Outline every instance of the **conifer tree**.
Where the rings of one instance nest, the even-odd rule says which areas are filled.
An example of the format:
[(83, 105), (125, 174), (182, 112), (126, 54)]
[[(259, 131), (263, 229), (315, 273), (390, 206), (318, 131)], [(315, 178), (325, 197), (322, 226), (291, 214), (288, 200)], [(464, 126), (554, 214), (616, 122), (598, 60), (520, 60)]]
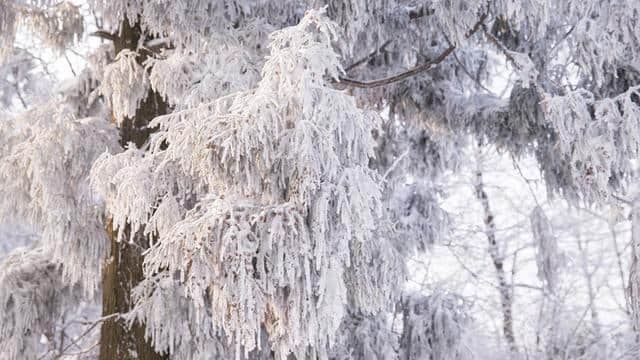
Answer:
[[(67, 348), (43, 349), (40, 338), (52, 339), (61, 313), (83, 301), (102, 304), (96, 350), (84, 352), (105, 359), (319, 358), (468, 358), (464, 342), (470, 322), (463, 300), (446, 291), (402, 296), (408, 261), (448, 236), (453, 219), (441, 205), (444, 175), (463, 164), (468, 141), (488, 143), (516, 158), (534, 156), (550, 194), (576, 205), (600, 206), (614, 203), (634, 180), (632, 162), (639, 155), (640, 3), (632, 0), (481, 0), (474, 1), (334, 0), (89, 0), (82, 2), (42, 0), (0, 0), (0, 119), (0, 220), (26, 223), (39, 235), (33, 246), (16, 249), (0, 263), (0, 358), (15, 359), (64, 358)], [(24, 35), (62, 55), (72, 45), (84, 45), (87, 68), (54, 94), (43, 94), (34, 54), (19, 48)], [(556, 285), (558, 257), (545, 215), (536, 209), (531, 218), (542, 280), (549, 291)], [(503, 293), (505, 336), (514, 357), (519, 351), (512, 326), (509, 294)], [(513, 73), (502, 95), (494, 92), (501, 72)], [(631, 304), (638, 304), (636, 266), (630, 275)], [(495, 232), (495, 226), (487, 204), (487, 232)], [(493, 252), (496, 270), (502, 269), (501, 254)], [(403, 317), (401, 326), (389, 319)]]

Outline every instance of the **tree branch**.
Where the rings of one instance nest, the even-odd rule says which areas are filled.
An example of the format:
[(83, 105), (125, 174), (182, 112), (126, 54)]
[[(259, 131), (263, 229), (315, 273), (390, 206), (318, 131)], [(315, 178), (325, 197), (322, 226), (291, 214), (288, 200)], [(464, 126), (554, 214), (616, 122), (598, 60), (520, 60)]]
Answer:
[(509, 52), (510, 50), (505, 47), (500, 41), (489, 32), (486, 26), (482, 25), (483, 31), (488, 40), (498, 48), (504, 55), (507, 60), (513, 65), (516, 70), (522, 70), (522, 67), (514, 58)]
[(24, 109), (28, 109), (28, 106), (21, 92), (18, 84), (16, 83), (14, 83), (12, 84), (16, 92), (16, 94), (22, 105)]
[(633, 201), (631, 200), (626, 199), (619, 196), (615, 194), (611, 194), (612, 197), (617, 200), (625, 204), (629, 205), (633, 205)]
[(69, 58), (65, 50), (63, 53), (63, 55), (64, 57), (70, 69), (70, 70), (74, 77), (77, 76), (77, 75)]
[[(451, 45), (435, 58), (423, 64), (417, 66), (402, 73), (385, 78), (369, 81), (362, 81), (341, 77), (338, 79), (337, 83), (352, 87), (363, 88), (371, 88), (388, 85), (389, 84), (400, 81), (431, 69), (434, 66), (442, 62), (456, 49), (456, 45)], [(478, 31), (483, 24), (488, 14), (484, 13), (470, 31), (464, 37), (468, 38)]]
[(372, 88), (386, 85), (400, 81), (430, 69), (443, 61), (455, 50), (455, 46), (452, 45), (437, 57), (423, 64), (417, 66), (405, 72), (386, 78), (369, 81), (360, 81), (348, 78), (340, 77), (339, 82), (340, 83), (348, 86), (362, 88)]
[(353, 69), (369, 61), (381, 52), (384, 51), (387, 46), (393, 41), (389, 40), (385, 41), (380, 47), (372, 52), (366, 56), (355, 62), (346, 68), (345, 67), (345, 72), (349, 73), (348, 72)]
[(423, 4), (422, 6), (412, 9), (408, 11), (408, 16), (410, 20), (414, 20), (425, 16), (429, 16), (436, 12), (432, 9), (426, 8)]
[(98, 30), (88, 35), (92, 36), (108, 40), (113, 41), (114, 41), (118, 38), (116, 34), (109, 33), (108, 31), (102, 30)]
[[(60, 351), (60, 354), (65, 354), (73, 345), (77, 346), (77, 341), (81, 339), (87, 335), (97, 326), (103, 322), (113, 318), (121, 316), (121, 313), (114, 313), (100, 318), (96, 320), (80, 335), (69, 345)], [(41, 356), (38, 360), (42, 360), (47, 356), (49, 351)]]

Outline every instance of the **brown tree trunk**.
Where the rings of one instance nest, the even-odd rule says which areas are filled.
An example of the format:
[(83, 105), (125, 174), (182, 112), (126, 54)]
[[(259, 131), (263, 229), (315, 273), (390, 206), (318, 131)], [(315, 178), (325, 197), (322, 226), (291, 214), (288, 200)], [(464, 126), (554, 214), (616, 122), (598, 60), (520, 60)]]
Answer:
[[(107, 260), (103, 269), (103, 315), (120, 314), (128, 312), (131, 308), (131, 290), (143, 280), (142, 264), (143, 258), (140, 248), (148, 243), (142, 236), (135, 236), (135, 245), (131, 245), (125, 241), (121, 242), (117, 241), (117, 233), (113, 229), (112, 221), (108, 221), (107, 228), (111, 246), (111, 255)], [(145, 329), (143, 324), (136, 323), (130, 327), (121, 319), (106, 320), (101, 327), (100, 352), (100, 360), (121, 360), (136, 359), (145, 360), (168, 359), (168, 355), (158, 354), (145, 338)], [(125, 229), (126, 233), (130, 229)]]
[[(134, 236), (131, 244), (126, 241), (120, 242), (110, 219), (106, 228), (110, 242), (110, 255), (104, 264), (102, 284), (103, 294), (103, 316), (126, 313), (132, 309), (131, 290), (144, 279), (142, 268), (143, 260), (142, 251), (148, 247), (148, 240), (139, 233)], [(157, 353), (145, 338), (145, 329), (143, 324), (136, 323), (130, 327), (121, 319), (115, 317), (104, 322), (101, 329), (100, 350), (100, 360), (127, 360), (132, 359), (151, 360), (168, 359), (170, 355)], [(135, 143), (138, 148), (142, 147), (153, 130), (147, 127), (148, 123), (155, 117), (167, 113), (167, 105), (157, 93), (150, 91), (147, 97), (141, 104), (134, 118), (123, 120), (120, 130), (120, 142), (123, 146), (131, 142)], [(116, 54), (125, 49), (135, 50), (140, 40), (144, 35), (138, 26), (130, 26), (128, 22), (123, 20), (119, 35), (113, 40)], [(124, 230), (124, 239), (130, 239), (130, 230), (127, 226)], [(145, 60), (142, 54), (137, 60), (141, 64)]]

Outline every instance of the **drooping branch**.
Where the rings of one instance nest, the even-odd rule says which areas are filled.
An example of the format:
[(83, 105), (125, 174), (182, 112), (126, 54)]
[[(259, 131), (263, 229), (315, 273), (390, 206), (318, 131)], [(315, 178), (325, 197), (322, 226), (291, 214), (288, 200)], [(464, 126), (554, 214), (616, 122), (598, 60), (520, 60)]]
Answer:
[[(441, 53), (441, 54), (425, 63), (416, 66), (404, 72), (385, 78), (369, 81), (361, 81), (344, 77), (340, 77), (338, 83), (349, 87), (364, 88), (371, 88), (388, 85), (408, 78), (429, 70), (442, 62), (456, 49), (456, 45), (451, 45)], [(468, 38), (477, 32), (484, 23), (487, 16), (486, 13), (481, 16), (479, 20), (465, 36), (465, 38)]]

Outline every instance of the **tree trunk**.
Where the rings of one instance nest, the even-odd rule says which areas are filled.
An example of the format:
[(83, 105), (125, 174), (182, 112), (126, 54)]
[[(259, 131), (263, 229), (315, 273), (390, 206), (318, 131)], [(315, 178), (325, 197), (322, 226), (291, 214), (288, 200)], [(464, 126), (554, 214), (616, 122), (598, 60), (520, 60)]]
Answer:
[(512, 288), (508, 282), (504, 268), (504, 260), (500, 253), (496, 237), (496, 229), (493, 212), (490, 207), (488, 197), (485, 191), (482, 176), (482, 171), (476, 171), (475, 194), (483, 207), (485, 231), (489, 244), (488, 251), (492, 260), (495, 269), (501, 303), (503, 318), (503, 331), (505, 338), (509, 345), (511, 351), (516, 353), (517, 349), (513, 327), (512, 306)]
[[(110, 242), (110, 255), (104, 264), (102, 284), (103, 294), (103, 316), (126, 313), (132, 309), (131, 290), (144, 279), (142, 268), (143, 260), (142, 251), (148, 247), (149, 241), (140, 233), (134, 235), (132, 244), (118, 241), (117, 231), (113, 227), (112, 221), (108, 220), (107, 231)], [(145, 338), (145, 331), (144, 324), (135, 323), (130, 328), (123, 320), (116, 317), (102, 323), (100, 345), (100, 360), (125, 360), (134, 359), (149, 360), (168, 359), (170, 355), (157, 353)], [(149, 91), (147, 98), (143, 101), (138, 109), (134, 118), (123, 120), (120, 130), (120, 142), (123, 146), (131, 142), (135, 143), (138, 148), (142, 147), (153, 130), (147, 127), (148, 123), (155, 117), (167, 113), (167, 105), (157, 93)], [(116, 54), (125, 49), (135, 50), (140, 40), (144, 35), (138, 25), (131, 27), (127, 21), (122, 21), (120, 33), (114, 40)], [(129, 239), (130, 228), (126, 227), (123, 234), (125, 239)], [(140, 55), (137, 60), (141, 64), (145, 59), (145, 55)]]
[(636, 343), (640, 345), (640, 198), (636, 197), (632, 202), (631, 217), (631, 266), (629, 274), (629, 278), (627, 292), (628, 301), (631, 312), (632, 325)]
[[(143, 278), (142, 265), (143, 257), (139, 246), (146, 246), (148, 242), (141, 236), (135, 236), (135, 245), (117, 241), (117, 233), (113, 229), (112, 221), (108, 221), (107, 228), (111, 246), (111, 255), (107, 260), (103, 269), (103, 316), (127, 312), (132, 308), (131, 291)], [(145, 338), (145, 329), (143, 324), (136, 323), (130, 327), (121, 319), (106, 320), (101, 327), (100, 352), (100, 360), (121, 360), (136, 359), (145, 360), (168, 359), (168, 355), (157, 354)], [(130, 229), (125, 229), (126, 233)]]

